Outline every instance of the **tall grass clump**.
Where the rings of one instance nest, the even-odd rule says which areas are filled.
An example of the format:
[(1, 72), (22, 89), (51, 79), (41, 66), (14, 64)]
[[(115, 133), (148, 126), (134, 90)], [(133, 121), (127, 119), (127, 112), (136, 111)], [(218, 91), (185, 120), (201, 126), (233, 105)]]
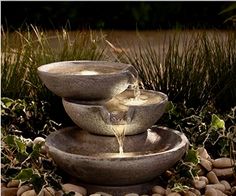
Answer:
[(2, 35), (1, 38), (1, 69), (2, 91), (2, 95), (13, 99), (29, 97), (36, 99), (48, 100), (53, 95), (44, 87), (37, 74), (37, 68), (41, 65), (53, 62), (69, 60), (98, 60), (105, 59), (104, 49), (100, 43), (101, 41), (100, 37), (93, 32), (78, 32), (70, 33), (64, 29), (60, 31), (51, 32), (47, 32), (40, 30), (36, 27), (30, 26), (27, 31), (16, 31), (11, 33), (6, 30), (1, 30)]
[(139, 39), (135, 46), (121, 52), (114, 52), (116, 59), (119, 61), (130, 63), (138, 70), (141, 82), (144, 88), (149, 89), (158, 90), (167, 93), (171, 101), (185, 103), (188, 107), (192, 107), (199, 109), (209, 104), (213, 104), (218, 110), (228, 110), (236, 105), (236, 32), (231, 32), (219, 33), (215, 32), (207, 33), (201, 32), (185, 36), (183, 31), (180, 35), (178, 33), (167, 36), (163, 39), (157, 39), (157, 41), (149, 42), (143, 39)]
[(1, 31), (1, 89), (2, 97), (8, 97), (14, 100), (21, 99), (28, 100), (29, 102), (32, 100), (38, 102), (43, 101), (49, 103), (50, 106), (47, 114), (49, 117), (57, 122), (61, 122), (65, 125), (71, 123), (70, 119), (66, 115), (61, 102), (61, 98), (55, 95), (47, 89), (39, 78), (37, 72), (37, 68), (42, 65), (53, 62), (71, 60), (103, 60), (107, 58), (104, 54), (105, 49), (103, 44), (100, 44), (102, 36), (97, 33), (90, 31), (70, 32), (64, 29), (57, 31), (49, 32), (43, 31), (34, 26), (30, 26), (27, 31), (16, 31), (11, 33), (3, 29)]

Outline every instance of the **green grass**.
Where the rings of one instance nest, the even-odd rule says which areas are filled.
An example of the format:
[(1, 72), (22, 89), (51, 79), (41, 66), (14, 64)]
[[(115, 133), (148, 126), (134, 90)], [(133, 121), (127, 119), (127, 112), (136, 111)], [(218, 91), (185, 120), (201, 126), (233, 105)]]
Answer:
[(211, 34), (200, 32), (187, 37), (177, 33), (173, 36), (166, 36), (164, 40), (156, 39), (153, 43), (148, 42), (144, 39), (140, 39), (139, 41), (138, 47), (133, 47), (129, 50), (124, 50), (121, 52), (114, 52), (117, 60), (133, 64), (138, 71), (141, 81), (143, 87), (149, 89), (158, 90), (167, 93), (171, 101), (185, 103), (189, 107), (200, 109), (208, 104), (213, 104), (217, 109), (224, 110), (228, 110), (236, 105), (236, 32), (226, 32), (223, 37), (221, 33), (215, 32)]
[(53, 32), (52, 37), (45, 32), (38, 29), (37, 27), (31, 26), (27, 32), (15, 31), (17, 32), (12, 33), (2, 30), (1, 47), (1, 56), (2, 54), (1, 62), (2, 68), (1, 72), (2, 86), (2, 96), (6, 96), (12, 98), (19, 98), (30, 97), (46, 100), (53, 95), (44, 87), (37, 74), (37, 68), (41, 65), (57, 61), (74, 60), (98, 60), (105, 59), (104, 52), (104, 48), (99, 44), (101, 41), (98, 35), (96, 35), (92, 32), (77, 32), (72, 36), (65, 30)]

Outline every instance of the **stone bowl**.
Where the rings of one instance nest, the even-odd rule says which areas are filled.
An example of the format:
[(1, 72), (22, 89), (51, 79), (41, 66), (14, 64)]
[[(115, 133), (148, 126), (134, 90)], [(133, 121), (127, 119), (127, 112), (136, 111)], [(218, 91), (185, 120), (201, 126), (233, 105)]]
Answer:
[(157, 120), (163, 115), (168, 101), (167, 95), (163, 93), (155, 91), (147, 90), (140, 90), (142, 96), (149, 96), (147, 103), (140, 105), (125, 105), (118, 99), (133, 97), (134, 93), (133, 90), (128, 89), (115, 97), (108, 102), (106, 102), (100, 105), (94, 105), (90, 103), (85, 104), (85, 102), (82, 103), (78, 101), (66, 99), (63, 99), (63, 104), (66, 112), (75, 124), (84, 130), (88, 131), (88, 132), (100, 135), (114, 135), (112, 124), (110, 120), (111, 117), (109, 109), (113, 110), (117, 110), (124, 113), (125, 119), (127, 123), (125, 130), (125, 135), (132, 135), (140, 133), (145, 131), (158, 121)]
[(124, 91), (134, 81), (137, 76), (137, 72), (132, 65), (112, 62), (100, 61), (64, 61), (62, 62), (57, 62), (44, 65), (38, 67), (38, 74), (41, 79), (48, 89), (57, 95), (61, 97), (71, 98), (79, 100), (105, 100), (109, 99), (118, 94)]
[(59, 130), (50, 134), (46, 139), (46, 148), (49, 154), (58, 166), (72, 176), (78, 178), (81, 182), (93, 184), (115, 186), (132, 185), (147, 182), (155, 178), (172, 166), (184, 155), (188, 147), (188, 141), (184, 134), (168, 128), (155, 126), (144, 133), (132, 136), (126, 136), (124, 142), (124, 154), (120, 155), (118, 152), (118, 144), (115, 137), (95, 135), (85, 131), (80, 130), (78, 127), (72, 127)]

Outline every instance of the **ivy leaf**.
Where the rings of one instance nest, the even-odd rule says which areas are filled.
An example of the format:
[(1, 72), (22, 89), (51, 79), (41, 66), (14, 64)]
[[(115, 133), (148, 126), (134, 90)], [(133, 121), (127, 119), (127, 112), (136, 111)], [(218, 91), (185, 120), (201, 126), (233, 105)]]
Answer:
[(224, 120), (220, 119), (217, 115), (213, 114), (212, 117), (211, 123), (211, 127), (215, 129), (224, 129), (225, 131), (225, 124)]
[(15, 143), (17, 148), (17, 151), (22, 154), (27, 154), (26, 149), (27, 147), (25, 143), (23, 142), (22, 141), (22, 140), (16, 137), (13, 139), (15, 139)]
[(1, 101), (5, 106), (5, 107), (9, 108), (10, 106), (13, 102), (13, 100), (9, 98), (5, 97), (3, 97), (2, 99), (1, 97)]
[(184, 159), (185, 162), (190, 162), (194, 164), (198, 164), (200, 162), (198, 156), (197, 150), (191, 149), (189, 149)]
[(33, 174), (33, 170), (30, 168), (26, 168), (28, 169), (22, 169), (19, 173), (15, 178), (16, 179), (23, 181), (27, 181), (31, 179)]
[(31, 177), (30, 183), (32, 184), (36, 192), (37, 193), (39, 193), (40, 192), (42, 188), (45, 183), (44, 179), (40, 176), (37, 174), (33, 174)]
[(7, 135), (5, 139), (6, 144), (10, 147), (15, 147), (15, 143), (14, 136), (12, 135)]
[(30, 154), (30, 156), (32, 159), (36, 159), (40, 156), (40, 152), (42, 145), (42, 143), (38, 143), (33, 146), (33, 150)]

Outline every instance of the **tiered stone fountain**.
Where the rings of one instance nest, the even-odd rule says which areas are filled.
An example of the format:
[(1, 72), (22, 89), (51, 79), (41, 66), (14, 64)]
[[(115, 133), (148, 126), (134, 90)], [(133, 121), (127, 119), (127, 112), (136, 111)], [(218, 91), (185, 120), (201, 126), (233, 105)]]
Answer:
[[(145, 193), (148, 186), (157, 176), (172, 166), (183, 156), (188, 146), (188, 141), (184, 134), (164, 127), (152, 126), (163, 114), (167, 103), (167, 96), (160, 92), (145, 90), (139, 90), (137, 83), (137, 73), (133, 66), (126, 64), (98, 61), (67, 61), (44, 65), (38, 68), (38, 74), (46, 86), (57, 95), (62, 97), (64, 107), (67, 113), (77, 126), (61, 129), (49, 135), (46, 140), (46, 144), (49, 153), (59, 167), (78, 179), (78, 183), (82, 183), (92, 191), (97, 190), (109, 192), (115, 195), (121, 195), (127, 192), (133, 191)], [(136, 83), (136, 88), (127, 88), (130, 86), (135, 86)]]

